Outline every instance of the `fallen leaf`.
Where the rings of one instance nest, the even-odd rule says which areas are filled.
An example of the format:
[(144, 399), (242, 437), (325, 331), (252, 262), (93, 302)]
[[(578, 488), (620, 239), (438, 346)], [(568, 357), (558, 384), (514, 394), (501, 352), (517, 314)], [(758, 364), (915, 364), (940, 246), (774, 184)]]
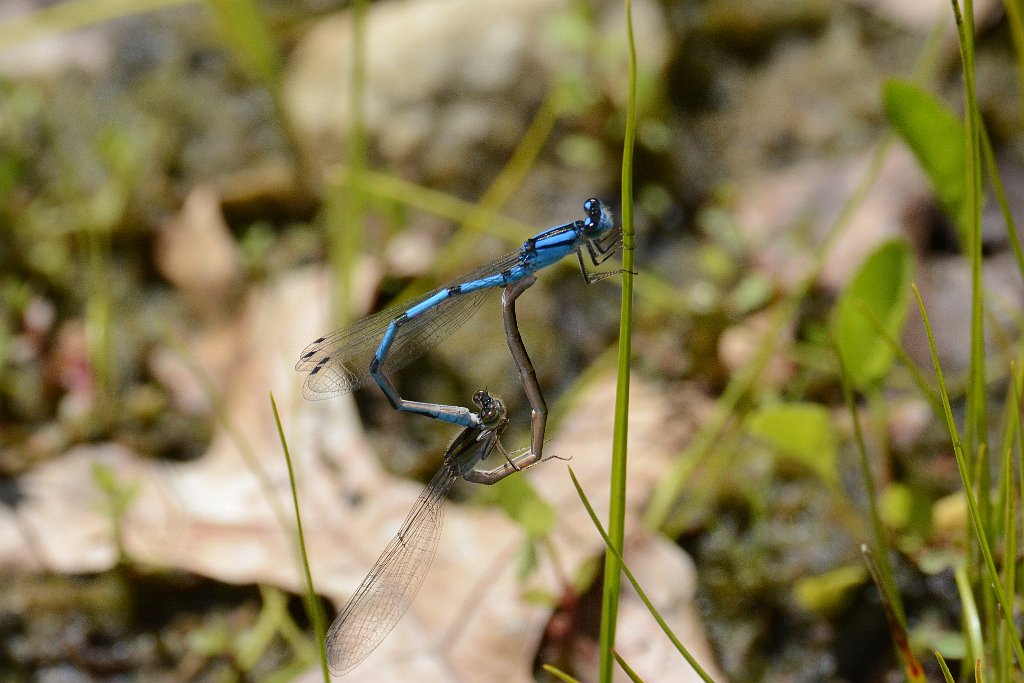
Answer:
[(155, 261), (162, 275), (178, 288), (192, 305), (207, 313), (222, 310), (225, 298), (240, 284), (241, 260), (237, 245), (221, 212), (220, 194), (212, 187), (199, 185), (191, 190), (179, 214), (165, 224), (158, 233), (155, 254)]

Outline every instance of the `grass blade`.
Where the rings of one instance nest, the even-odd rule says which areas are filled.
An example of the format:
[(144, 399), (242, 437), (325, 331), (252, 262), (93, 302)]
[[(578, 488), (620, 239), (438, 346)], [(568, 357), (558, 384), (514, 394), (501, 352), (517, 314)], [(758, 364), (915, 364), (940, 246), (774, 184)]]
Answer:
[(605, 557), (605, 565), (600, 634), (601, 657), (600, 662), (600, 681), (610, 683), (614, 667), (611, 653), (614, 648), (617, 612), (621, 582), (620, 561), (624, 538), (625, 518), (628, 420), (632, 321), (634, 232), (632, 210), (633, 160), (636, 132), (636, 99), (637, 77), (636, 52), (633, 33), (631, 0), (625, 0), (625, 13), (629, 60), (629, 84), (622, 165), (622, 259), (623, 265), (616, 396), (610, 489), (609, 526), (611, 541)]
[(955, 683), (954, 679), (940, 652), (936, 651), (934, 653), (936, 657), (941, 669), (943, 673), (944, 679), (947, 683)]
[(203, 0), (69, 0), (56, 4), (52, 4), (37, 10), (19, 15), (0, 24), (0, 51), (29, 42), (113, 20), (180, 5), (198, 4)]
[(271, 392), (270, 399), (272, 408), (288, 471), (294, 509), (299, 550), (306, 583), (306, 591), (304, 598), (307, 612), (313, 624), (318, 650), (318, 658), (320, 662), (324, 681), (327, 683), (330, 679), (324, 652), (325, 622), (313, 584), (304, 538), (296, 484), (292, 461), (280, 418), (276, 401)]
[(616, 662), (629, 678), (629, 679), (635, 683), (643, 683), (643, 679), (633, 670), (617, 651), (613, 651), (612, 653)]
[(884, 526), (879, 511), (873, 475), (868, 457), (858, 410), (855, 402), (846, 367), (841, 354), (837, 350), (836, 354), (840, 369), (840, 381), (843, 395), (852, 419), (855, 442), (860, 456), (859, 460), (871, 521), (873, 536), (873, 551), (877, 558), (877, 565), (873, 562), (869, 563), (869, 568), (874, 567), (877, 573), (876, 582), (885, 599), (891, 606), (899, 625), (905, 629), (906, 623), (905, 612), (897, 590), (892, 567), (889, 559)]
[(564, 683), (581, 683), (577, 679), (549, 664), (543, 664), (542, 669)]
[(714, 680), (707, 674), (693, 656), (675, 635), (669, 626), (664, 620), (622, 558), (621, 552), (612, 544), (609, 536), (602, 525), (570, 466), (569, 474), (590, 518), (604, 541), (608, 551), (615, 555), (619, 566), (638, 595), (668, 638), (693, 669), (704, 681), (710, 683)]
[[(954, 449), (954, 453), (969, 509), (970, 517), (988, 573), (988, 584), (994, 591), (1005, 620), (1009, 623), (1014, 623), (1012, 602), (1008, 596), (998, 574), (974, 491), (974, 484), (964, 456), (962, 443), (954, 420), (944, 377), (938, 357), (933, 331), (919, 291), (914, 284), (913, 289), (923, 321), (935, 370), (947, 425)], [(1013, 637), (1011, 641), (1018, 663), (1024, 663), (1024, 648), (1019, 637)]]
[(892, 597), (898, 597), (898, 593), (884, 583), (877, 564), (873, 555), (866, 545), (861, 545), (861, 551), (870, 573), (881, 593), (883, 610), (907, 679), (913, 683), (926, 683), (927, 679), (922, 665), (912, 652), (906, 627), (905, 619), (902, 615), (902, 605)]

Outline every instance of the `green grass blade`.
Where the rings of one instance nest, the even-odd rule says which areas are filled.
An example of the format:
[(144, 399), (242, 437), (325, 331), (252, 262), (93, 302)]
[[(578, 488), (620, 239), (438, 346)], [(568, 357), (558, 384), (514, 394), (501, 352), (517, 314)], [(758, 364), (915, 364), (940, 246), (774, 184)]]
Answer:
[(942, 419), (943, 413), (941, 402), (934, 389), (929, 383), (921, 370), (896, 338), (867, 306), (862, 304), (860, 310), (875, 332), (888, 346), (894, 355), (910, 374), (912, 380), (919, 390), (922, 396), (928, 403), (937, 419)]
[[(446, 219), (463, 223), (469, 223), (471, 218), (479, 209), (478, 205), (458, 198), (450, 194), (430, 188), (390, 175), (366, 169), (363, 174), (365, 182), (363, 190), (371, 196), (390, 201)], [(510, 219), (500, 215), (494, 215), (491, 220), (479, 228), (481, 232), (498, 236), (506, 236), (511, 234), (524, 239), (536, 233), (536, 227), (523, 222)], [(329, 183), (332, 189), (346, 186), (352, 182), (352, 170), (350, 166), (339, 163), (329, 175)]]
[(256, 479), (262, 493), (273, 513), (276, 521), (283, 532), (290, 533), (291, 529), (288, 515), (279, 500), (270, 477), (261, 465), (252, 444), (231, 419), (223, 396), (197, 359), (190, 351), (182, 340), (173, 331), (167, 330), (164, 335), (171, 350), (176, 353), (199, 383), (205, 397), (209, 401), (213, 414), (224, 430), (230, 442), (234, 444), (240, 456), (248, 469)]
[[(1004, 559), (1019, 556), (1018, 543), (1016, 490), (1014, 460), (1015, 446), (1022, 440), (1020, 410), (1022, 376), (1017, 363), (1011, 362), (1010, 381), (1004, 402), (1002, 419), (1004, 426), (1003, 438), (1000, 448), (1002, 456), (999, 465), (998, 487), (993, 518), (994, 529), (993, 536), (1002, 539), (1001, 555), (1003, 559), (1002, 582), (1013, 595), (1017, 579), (1015, 562)], [(1015, 628), (999, 618), (994, 627), (994, 638), (993, 667), (997, 681), (1009, 681), (1013, 663), (1010, 639), (1015, 637)]]
[(1018, 95), (1020, 102), (1018, 106), (1024, 106), (1024, 4), (1018, 0), (1005, 0), (1001, 3), (1005, 12), (1010, 34), (1014, 48), (1014, 57), (1016, 62)]
[(987, 171), (1007, 232), (1007, 236), (1020, 274), (1024, 279), (1024, 253), (1001, 178), (995, 159), (987, 129), (982, 124), (981, 133), (982, 150)]
[[(984, 307), (981, 279), (981, 215), (980, 114), (978, 110), (974, 74), (974, 29), (973, 0), (965, 0), (962, 14), (957, 0), (952, 0), (952, 4), (961, 54), (966, 112), (964, 141), (966, 168), (967, 241), (965, 245), (971, 266), (971, 338), (966, 430), (967, 455), (973, 458), (976, 453), (989, 451), (987, 440), (987, 399), (985, 385), (984, 331)], [(988, 510), (987, 502), (983, 502), (981, 512), (987, 528)], [(982, 490), (987, 490), (987, 467), (982, 472)]]
[(938, 661), (944, 677), (945, 683), (955, 683), (954, 679), (940, 652), (936, 651), (934, 653)]
[(643, 679), (633, 670), (617, 651), (613, 651), (613, 656), (616, 662), (619, 666), (633, 683), (643, 683)]
[[(1017, 553), (1016, 542), (1016, 511), (1013, 476), (1013, 447), (1003, 450), (1000, 474), (1000, 497), (999, 504), (1001, 520), (1003, 528), (1003, 539), (1002, 558), (1015, 557)], [(996, 671), (1007, 672), (1011, 670), (1012, 665), (1009, 640), (1014, 634), (1005, 621), (1001, 620), (998, 625), (997, 655), (999, 659)], [(1002, 584), (1009, 587), (1015, 586), (1015, 561), (1004, 562)], [(1017, 393), (1014, 386), (1013, 394)]]
[(609, 530), (611, 541), (605, 557), (605, 564), (600, 633), (600, 682), (611, 683), (614, 666), (612, 652), (614, 648), (618, 605), (621, 582), (620, 560), (624, 539), (626, 500), (627, 449), (634, 263), (634, 233), (632, 203), (633, 177), (633, 157), (636, 133), (636, 99), (637, 77), (636, 52), (633, 32), (631, 0), (625, 0), (625, 13), (629, 60), (629, 81), (622, 165), (622, 261), (623, 265), (617, 379), (611, 473), (609, 493)]
[(289, 481), (294, 509), (299, 552), (306, 582), (306, 592), (304, 596), (304, 601), (307, 612), (313, 625), (324, 682), (329, 682), (330, 677), (324, 652), (325, 624), (324, 616), (321, 611), (311, 574), (305, 542), (293, 465), (275, 398), (271, 392), (270, 400), (289, 475)]
[(897, 589), (892, 566), (889, 560), (885, 531), (879, 510), (873, 474), (867, 452), (861, 423), (846, 367), (841, 355), (836, 349), (836, 354), (840, 368), (840, 380), (843, 396), (852, 419), (855, 441), (860, 458), (861, 475), (865, 488), (873, 536), (872, 549), (879, 575), (876, 582), (886, 599), (890, 604), (900, 626), (905, 629), (906, 623), (905, 611)]
[(365, 30), (366, 0), (356, 0), (351, 6), (351, 90), (349, 100), (349, 124), (347, 132), (347, 171), (345, 185), (331, 185), (328, 193), (325, 212), (327, 227), (327, 255), (332, 277), (332, 300), (331, 311), (335, 326), (343, 326), (351, 322), (350, 299), (355, 286), (353, 280), (357, 258), (362, 246), (366, 212), (366, 192), (369, 164), (367, 135), (364, 122), (365, 100)]
[[(938, 357), (933, 331), (919, 291), (915, 285), (913, 289), (926, 331), (947, 425), (952, 442), (955, 457), (963, 486), (973, 528), (988, 572), (987, 583), (995, 593), (997, 601), (1003, 613), (1003, 618), (1009, 623), (1014, 623), (1012, 602), (1007, 595), (996, 568), (986, 533), (986, 529), (974, 492), (974, 484), (964, 454), (962, 442), (953, 416), (944, 377)], [(1024, 663), (1024, 648), (1019, 637), (1013, 637), (1011, 641), (1018, 663)]]
[[(198, 362), (189, 352), (183, 342), (170, 332), (164, 336), (169, 340), (170, 347), (176, 352), (200, 383), (217, 419), (222, 426), (230, 441), (234, 443), (244, 463), (256, 479), (265, 498), (270, 506), (276, 521), (284, 533), (289, 534), (293, 533), (293, 528), (289, 521), (289, 516), (281, 502), (267, 473), (258, 461), (253, 448), (241, 430), (231, 421), (222, 396)], [(323, 623), (317, 624), (317, 619), (324, 619), (317, 609), (308, 613), (315, 630), (320, 629), (317, 635), (319, 648), (322, 652)], [(303, 541), (301, 546), (296, 547), (296, 566), (303, 567), (308, 572), (308, 564)], [(273, 410), (280, 434), (281, 426), (277, 413), (276, 404), (271, 396)], [(286, 443), (282, 434), (281, 439), (288, 455)], [(290, 476), (292, 475), (290, 457), (288, 463)], [(292, 486), (294, 496), (295, 487), (293, 479)]]
[(550, 674), (565, 683), (581, 683), (577, 679), (550, 664), (543, 664), (542, 668), (545, 672)]
[[(1017, 493), (1019, 504), (1024, 510), (1024, 424), (1020, 423), (1024, 421), (1024, 417), (1018, 412), (1016, 416), (1017, 423), (1017, 453), (1018, 457), (1017, 466)], [(1024, 390), (1024, 368), (1022, 368), (1016, 387), (1014, 398), (1017, 405), (1021, 405), (1021, 394)], [(1013, 594), (1017, 594), (1017, 580), (1012, 562), (1010, 576), (1014, 579), (1007, 584)], [(1024, 526), (1024, 512), (1018, 513), (1015, 510), (1014, 519), (1020, 521)], [(1024, 661), (1018, 660), (1018, 666), (1024, 669)], [(1016, 638), (1017, 634), (1011, 630), (1010, 637)], [(1010, 626), (1015, 623), (1009, 622)]]
[(693, 656), (676, 636), (669, 626), (664, 620), (622, 558), (621, 552), (612, 544), (611, 539), (601, 523), (573, 471), (569, 466), (569, 474), (580, 498), (595, 527), (601, 536), (606, 545), (607, 550), (615, 555), (621, 569), (650, 613), (677, 650), (686, 660), (701, 679), (709, 683), (713, 680), (703, 669)]
[(984, 660), (985, 650), (981, 621), (966, 566), (960, 563), (954, 569), (954, 577), (961, 603), (963, 626), (965, 632), (968, 658), (974, 660)]
[[(982, 121), (978, 106), (975, 78), (975, 33), (973, 0), (964, 0), (962, 13), (959, 0), (951, 0), (955, 20), (962, 67), (965, 108), (965, 128), (964, 143), (966, 202), (966, 239), (964, 245), (971, 269), (971, 305), (970, 348), (966, 411), (966, 448), (961, 453), (978, 474), (976, 506), (980, 524), (976, 531), (989, 573), (997, 589), (1000, 601), (1004, 597), (988, 551), (988, 531), (993, 528), (990, 492), (992, 488), (988, 459), (991, 449), (988, 437), (988, 410), (985, 378), (986, 372), (983, 287), (982, 282), (982, 244), (981, 221), (982, 195)], [(983, 607), (982, 614), (989, 632), (995, 633), (997, 617), (992, 591), (983, 590), (980, 595)], [(970, 552), (971, 576), (978, 578), (985, 573), (973, 565), (977, 560), (976, 553)]]
[[(881, 593), (883, 609), (907, 680), (913, 683), (927, 683), (923, 667), (912, 651), (906, 627), (905, 619), (902, 615), (902, 606), (891, 598), (898, 595), (894, 588), (887, 587), (883, 581), (875, 556), (866, 545), (861, 544), (861, 552), (870, 573)], [(898, 606), (901, 613), (896, 612)]]
[(41, 8), (36, 11), (22, 14), (0, 24), (0, 52), (24, 43), (116, 19), (181, 5), (198, 4), (203, 0), (70, 0)]

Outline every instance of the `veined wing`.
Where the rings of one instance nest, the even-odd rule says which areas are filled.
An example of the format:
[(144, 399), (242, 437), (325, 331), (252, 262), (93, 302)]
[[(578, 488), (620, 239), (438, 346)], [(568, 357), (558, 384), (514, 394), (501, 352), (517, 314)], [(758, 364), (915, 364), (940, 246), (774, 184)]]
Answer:
[(454, 467), (447, 460), (421, 494), (396, 536), (387, 546), (378, 560), (330, 627), (325, 640), (327, 659), (331, 669), (337, 675), (345, 674), (356, 666), (373, 651), (395, 626), (415, 598), (435, 554), (443, 520), (443, 508), (447, 494), (458, 476)]
[[(297, 371), (309, 372), (303, 387), (303, 397), (312, 400), (326, 399), (363, 387), (370, 378), (369, 365), (389, 324), (407, 310), (446, 288), (500, 273), (518, 262), (520, 252), (516, 251), (483, 266), (442, 287), (411, 301), (388, 308), (361, 320), (348, 327), (317, 339), (303, 350), (295, 367)], [(491, 289), (481, 289), (448, 298), (402, 325), (386, 358), (385, 370), (400, 369), (448, 337), (471, 317)]]

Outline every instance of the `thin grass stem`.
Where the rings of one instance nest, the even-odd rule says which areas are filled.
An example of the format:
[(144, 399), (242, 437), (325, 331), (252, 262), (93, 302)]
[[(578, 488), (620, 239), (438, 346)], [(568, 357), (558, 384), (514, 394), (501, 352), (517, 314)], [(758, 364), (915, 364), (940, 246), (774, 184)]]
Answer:
[(312, 622), (324, 681), (328, 683), (330, 678), (326, 657), (324, 653), (325, 621), (324, 616), (320, 608), (310, 569), (304, 535), (294, 470), (290, 452), (284, 432), (275, 398), (271, 392), (270, 400), (279, 437), (287, 466), (294, 510), (299, 553), (306, 583), (306, 592), (304, 596), (304, 601), (307, 612)]
[[(964, 454), (962, 442), (953, 416), (931, 325), (919, 291), (914, 284), (913, 289), (923, 321), (929, 344), (947, 425), (952, 442), (954, 453), (968, 505), (970, 518), (988, 573), (988, 582), (995, 594), (1005, 620), (1009, 623), (1014, 623), (1012, 602), (1006, 594), (994, 561), (986, 534), (986, 527), (981, 515), (974, 491), (974, 484)], [(1018, 663), (1024, 663), (1024, 648), (1019, 637), (1014, 637), (1012, 643)]]
[(604, 541), (607, 550), (615, 555), (623, 572), (652, 616), (675, 647), (697, 674), (707, 683), (712, 683), (712, 679), (674, 633), (647, 595), (633, 573), (625, 563), (619, 550), (612, 544), (610, 536), (605, 530), (582, 488), (571, 467), (568, 467), (569, 474), (584, 506), (594, 525)]
[(609, 535), (611, 540), (605, 558), (600, 635), (600, 682), (610, 683), (614, 670), (613, 656), (621, 580), (621, 551), (624, 542), (626, 505), (627, 449), (632, 322), (634, 258), (633, 191), (633, 157), (636, 134), (636, 99), (637, 77), (636, 52), (633, 32), (631, 0), (625, 0), (625, 13), (629, 60), (629, 81), (622, 165), (622, 283), (617, 378), (609, 503)]
[(865, 443), (859, 414), (852, 389), (848, 370), (834, 338), (833, 345), (840, 369), (840, 381), (843, 395), (852, 419), (855, 440), (860, 458), (861, 475), (865, 489), (873, 537), (873, 551), (879, 575), (879, 589), (884, 593), (901, 628), (906, 629), (906, 620), (905, 611), (895, 581), (893, 569), (889, 560), (885, 531), (879, 511), (873, 474)]

